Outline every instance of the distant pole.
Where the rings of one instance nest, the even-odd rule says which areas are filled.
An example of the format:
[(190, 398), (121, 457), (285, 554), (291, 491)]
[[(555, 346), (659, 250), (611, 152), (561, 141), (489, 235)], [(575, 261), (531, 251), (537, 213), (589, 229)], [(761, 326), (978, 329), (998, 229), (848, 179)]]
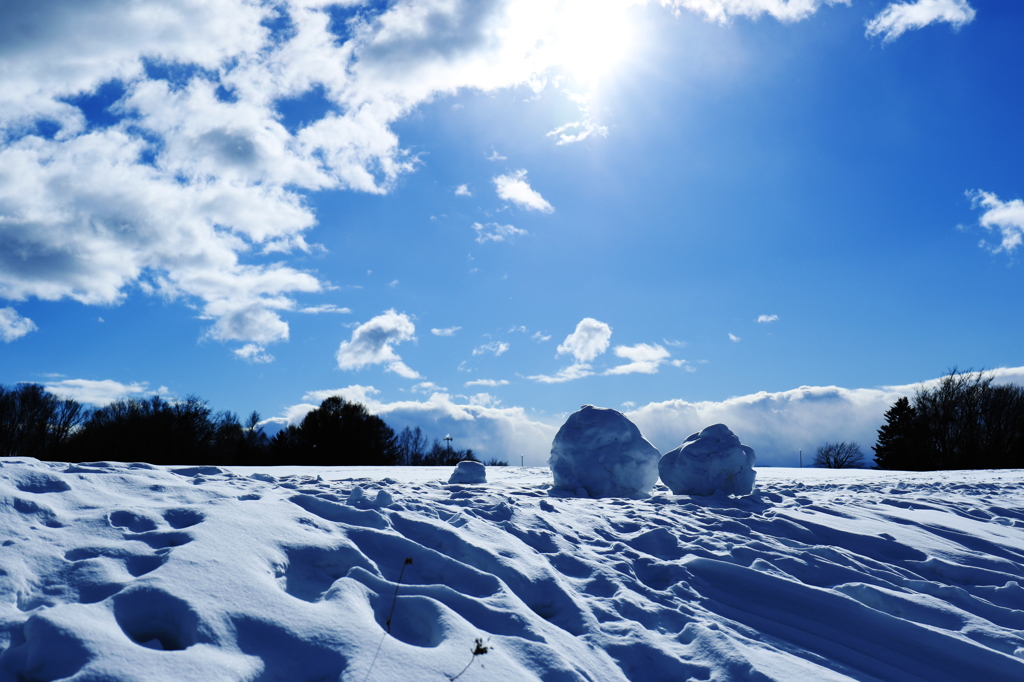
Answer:
[(799, 452), (800, 464), (800, 468), (802, 468), (802, 449), (800, 449)]
[(450, 456), (451, 450), (451, 442), (453, 439), (449, 434), (444, 437), (445, 442), (446, 440), (447, 447), (447, 451)]
[(524, 455), (521, 454), (521, 467), (524, 467)]

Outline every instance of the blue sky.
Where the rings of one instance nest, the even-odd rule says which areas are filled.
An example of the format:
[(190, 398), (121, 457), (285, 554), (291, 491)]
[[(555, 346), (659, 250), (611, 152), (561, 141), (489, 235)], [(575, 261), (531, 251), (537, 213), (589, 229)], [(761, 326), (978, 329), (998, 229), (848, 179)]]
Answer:
[(663, 452), (711, 420), (724, 421), (768, 463), (784, 464), (826, 440), (857, 438), (867, 451), (889, 401), (951, 368), (998, 368), (1007, 381), (1020, 376), (1024, 153), (1024, 3), (990, 0), (871, 1), (681, 0), (658, 2), (322, 2), (55, 0), (0, 8), (0, 383), (41, 382), (57, 393), (99, 404), (130, 395), (202, 396), (216, 408), (292, 421), (332, 392), (363, 401), (399, 429), (409, 423), (493, 455), (541, 463), (564, 415), (587, 403), (624, 409)]

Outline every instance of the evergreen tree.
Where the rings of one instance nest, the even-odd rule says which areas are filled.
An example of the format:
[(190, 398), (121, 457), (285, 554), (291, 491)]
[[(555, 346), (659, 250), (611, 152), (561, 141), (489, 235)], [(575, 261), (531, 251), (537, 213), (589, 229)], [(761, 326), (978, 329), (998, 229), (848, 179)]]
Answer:
[(915, 436), (917, 430), (916, 412), (907, 397), (901, 397), (885, 414), (885, 422), (878, 432), (878, 440), (873, 448), (875, 455), (875, 468), (882, 469), (909, 470), (923, 470), (924, 464), (920, 444)]

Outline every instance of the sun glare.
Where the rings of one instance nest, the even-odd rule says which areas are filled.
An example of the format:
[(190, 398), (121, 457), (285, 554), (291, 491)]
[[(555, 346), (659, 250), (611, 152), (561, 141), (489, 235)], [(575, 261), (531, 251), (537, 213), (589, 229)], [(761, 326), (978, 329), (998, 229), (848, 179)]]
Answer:
[(633, 26), (628, 10), (634, 3), (627, 0), (565, 0), (558, 4), (552, 20), (549, 49), (552, 66), (563, 69), (565, 73), (580, 84), (592, 88), (609, 75), (625, 60), (633, 45)]

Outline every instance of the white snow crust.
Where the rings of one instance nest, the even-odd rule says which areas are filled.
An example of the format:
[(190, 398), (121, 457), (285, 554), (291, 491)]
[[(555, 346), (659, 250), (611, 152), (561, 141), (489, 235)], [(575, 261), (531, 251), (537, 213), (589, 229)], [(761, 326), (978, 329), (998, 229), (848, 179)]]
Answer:
[(548, 463), (553, 475), (555, 488), (590, 497), (633, 497), (646, 494), (657, 481), (660, 452), (644, 438), (637, 427), (621, 413), (612, 409), (584, 405), (580, 410), (569, 416), (554, 438)]
[(480, 462), (471, 460), (465, 460), (458, 463), (455, 469), (447, 481), (451, 484), (481, 484), (487, 482), (485, 465)]
[[(448, 485), (449, 468), (173, 467), (115, 463), (72, 464), (0, 459), (0, 681), (148, 682), (181, 681), (395, 682), (448, 680), (469, 665), (459, 682), (554, 680), (560, 682), (777, 680), (781, 682), (1024, 680), (1024, 471), (984, 471), (922, 473), (761, 468), (758, 489), (751, 495), (678, 498), (658, 483), (649, 497), (589, 499), (554, 495), (548, 468), (493, 467), (488, 487)], [(489, 651), (474, 657), (477, 638)]]
[(666, 454), (659, 462), (660, 478), (675, 494), (709, 496), (719, 491), (725, 494), (744, 495), (750, 494), (753, 489), (756, 475), (754, 468), (755, 456), (753, 449), (740, 443), (739, 439), (725, 424), (715, 424), (689, 436), (679, 447)]

